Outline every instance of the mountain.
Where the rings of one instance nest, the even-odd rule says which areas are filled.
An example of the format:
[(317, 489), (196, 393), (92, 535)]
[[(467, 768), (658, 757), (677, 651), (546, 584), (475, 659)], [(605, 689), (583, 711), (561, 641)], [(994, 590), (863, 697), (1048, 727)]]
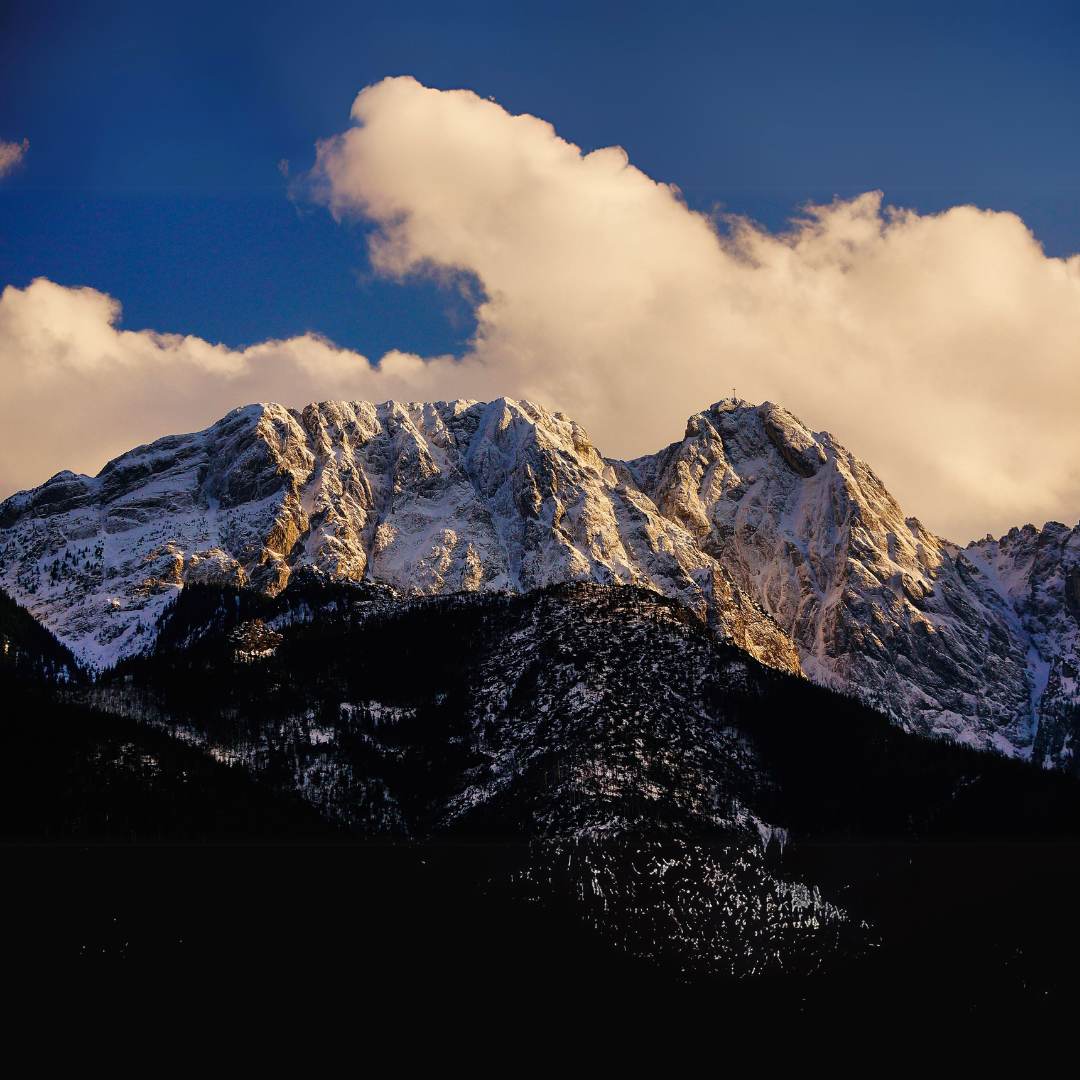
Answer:
[(682, 441), (629, 463), (605, 459), (573, 420), (527, 402), (500, 399), (490, 403), (321, 403), (297, 412), (273, 404), (241, 408), (201, 433), (166, 438), (113, 460), (94, 478), (63, 473), (0, 504), (0, 582), (83, 661), (99, 669), (151, 648), (166, 608), (186, 584), (242, 585), (275, 596), (297, 573), (379, 585), (398, 596), (530, 590), (569, 581), (640, 585), (672, 598), (707, 620), (715, 634), (763, 662), (857, 696), (910, 731), (1071, 768), (1077, 720), (1077, 531), (1054, 525), (960, 548), (907, 517), (872, 470), (827, 433), (814, 432), (780, 406), (725, 400), (691, 418)]
[(644, 585), (678, 598), (709, 619), (720, 636), (779, 668), (797, 670), (800, 662), (790, 640), (695, 542), (601, 457), (575, 422), (532, 405), (503, 399), (490, 403), (322, 403), (297, 413), (273, 404), (241, 408), (201, 433), (166, 438), (112, 460), (95, 479), (62, 472), (37, 489), (13, 496), (0, 506), (0, 582), (88, 663), (102, 668), (151, 644), (157, 619), (182, 585), (210, 582), (250, 585), (273, 595), (282, 589), (296, 570), (309, 568), (337, 579), (377, 581), (405, 594), (504, 589), (523, 591), (557, 582), (582, 579)]

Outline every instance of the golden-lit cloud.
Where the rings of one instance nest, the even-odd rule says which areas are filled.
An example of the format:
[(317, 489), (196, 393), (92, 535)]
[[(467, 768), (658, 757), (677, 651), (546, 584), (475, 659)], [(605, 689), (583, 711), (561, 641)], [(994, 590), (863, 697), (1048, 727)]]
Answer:
[(68, 288), (40, 278), (23, 290), (8, 286), (0, 296), (0, 370), (4, 391), (0, 398), (0, 425), (5, 433), (0, 448), (0, 496), (42, 481), (61, 468), (94, 473), (111, 457), (159, 436), (204, 427), (241, 403), (272, 400), (303, 405), (314, 398), (380, 398), (423, 396), (438, 372), (454, 363), (448, 359), (427, 362), (398, 352), (386, 355), (377, 370), (363, 357), (311, 334), (234, 350), (191, 336), (119, 329), (120, 304), (112, 298), (91, 288)]
[(643, 175), (617, 147), (584, 154), (537, 117), (513, 115), (468, 91), (435, 91), (402, 77), (363, 90), (353, 106), (354, 127), (321, 145), (310, 185), (338, 216), (361, 215), (379, 225), (371, 250), (376, 268), (388, 276), (465, 273), (482, 285), (475, 337), (464, 357), (426, 359), (393, 352), (373, 367), (365, 358), (311, 335), (234, 350), (191, 337), (119, 330), (117, 302), (101, 293), (40, 281), (0, 296), (1, 418), (7, 433), (0, 465), (0, 493), (40, 481), (61, 466), (96, 471), (108, 456), (158, 435), (204, 425), (237, 404), (268, 399), (295, 405), (326, 398), (531, 397), (578, 417), (605, 453), (624, 457), (651, 451), (681, 436), (686, 417), (736, 388), (744, 399), (780, 401), (813, 427), (827, 429), (871, 463), (909, 511), (956, 540), (1050, 517), (1074, 522), (1080, 512), (1080, 430), (1073, 417), (1080, 398), (1080, 258), (1049, 259), (1018, 216), (964, 206), (933, 216), (887, 207), (879, 192), (808, 209), (780, 235), (739, 219), (719, 221), (688, 209), (675, 188)]
[(24, 138), (21, 142), (7, 142), (0, 140), (0, 178), (2, 178), (14, 169), (24, 158), (29, 148), (29, 140)]
[(376, 265), (390, 275), (453, 267), (477, 275), (486, 292), (472, 355), (481, 370), (461, 373), (463, 389), (534, 396), (577, 415), (608, 454), (638, 454), (678, 437), (686, 415), (736, 388), (745, 399), (780, 401), (816, 428), (826, 428), (875, 466), (907, 509), (957, 539), (1024, 521), (1080, 517), (1080, 257), (1049, 259), (1017, 215), (960, 206), (932, 216), (887, 207), (879, 192), (808, 209), (780, 236), (744, 220), (717, 221), (688, 209), (673, 186), (656, 182), (631, 165), (619, 147), (583, 153), (534, 116), (516, 116), (468, 91), (440, 92), (401, 77), (369, 87), (353, 103), (354, 128), (320, 146), (315, 178), (335, 214), (360, 213), (382, 225), (372, 249)]

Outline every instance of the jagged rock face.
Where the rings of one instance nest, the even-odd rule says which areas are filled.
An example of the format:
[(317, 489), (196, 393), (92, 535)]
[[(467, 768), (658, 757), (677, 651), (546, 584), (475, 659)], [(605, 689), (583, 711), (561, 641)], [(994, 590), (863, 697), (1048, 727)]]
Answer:
[(1080, 525), (1071, 529), (1053, 521), (1040, 530), (1029, 524), (996, 540), (992, 538), (970, 544), (962, 554), (975, 564), (1017, 614), (1017, 636), (1028, 643), (1029, 665), (1032, 677), (1032, 699), (1036, 707), (1035, 760), (1045, 765), (1077, 770), (1076, 748), (1080, 739)]
[[(797, 642), (805, 671), (815, 680), (852, 692), (913, 730), (1021, 756), (1032, 753), (1034, 702), (1040, 700), (1039, 661), (1013, 597), (999, 587), (977, 558), (927, 531), (916, 519), (907, 518), (872, 470), (826, 433), (813, 433), (789, 412), (770, 403), (755, 407), (729, 399), (691, 418), (684, 439), (659, 453), (628, 463), (628, 470), (666, 516), (680, 523)], [(1049, 620), (1046, 639), (1059, 634), (1064, 617), (1064, 582), (1055, 595), (1042, 596), (1041, 608)]]
[(798, 671), (798, 656), (790, 640), (680, 525), (664, 517), (624, 472), (604, 460), (575, 422), (526, 402), (501, 399), (488, 404), (464, 401), (429, 404), (332, 402), (309, 406), (301, 413), (275, 405), (246, 406), (201, 433), (165, 438), (110, 462), (95, 479), (62, 472), (40, 488), (14, 496), (0, 506), (0, 582), (83, 658), (100, 667), (146, 647), (167, 601), (187, 582), (247, 584), (275, 595), (298, 569), (309, 568), (334, 578), (380, 582), (408, 594), (487, 590), (522, 591), (574, 579), (646, 586), (677, 598), (710, 622), (721, 636), (775, 667)]

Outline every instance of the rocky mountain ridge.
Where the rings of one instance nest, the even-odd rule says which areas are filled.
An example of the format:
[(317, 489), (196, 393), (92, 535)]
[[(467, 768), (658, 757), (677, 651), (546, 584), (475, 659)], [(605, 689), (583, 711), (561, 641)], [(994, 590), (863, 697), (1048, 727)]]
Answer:
[(679, 522), (796, 641), (806, 674), (825, 685), (852, 691), (911, 730), (1026, 757), (1032, 754), (1042, 706), (1043, 666), (1055, 649), (1076, 659), (1075, 620), (1064, 609), (1061, 586), (1040, 606), (1049, 613), (1046, 631), (1038, 639), (1019, 612), (1027, 595), (1062, 568), (1052, 555), (1024, 581), (1014, 570), (1009, 589), (990, 568), (1004, 540), (963, 549), (931, 533), (916, 519), (906, 515), (872, 470), (827, 433), (813, 433), (788, 411), (769, 402), (757, 408), (726, 400), (691, 418), (683, 441), (627, 465), (633, 477), (665, 515)]
[(63, 473), (0, 504), (0, 583), (82, 659), (101, 668), (150, 646), (161, 614), (182, 586), (198, 581), (249, 586), (274, 595), (300, 570), (337, 580), (368, 581), (405, 595), (484, 591), (522, 592), (565, 581), (640, 585), (679, 600), (727, 640), (767, 664), (855, 694), (909, 729), (1056, 765), (1070, 764), (1077, 722), (1077, 633), (1080, 590), (1078, 530), (1054, 524), (961, 548), (934, 535), (903, 512), (875, 474), (827, 433), (814, 433), (781, 406), (725, 400), (690, 418), (684, 438), (656, 454), (626, 462), (604, 459), (575, 421), (527, 402), (396, 403), (326, 402), (297, 411), (270, 404), (240, 408), (201, 433), (168, 437), (115, 459), (95, 478)]

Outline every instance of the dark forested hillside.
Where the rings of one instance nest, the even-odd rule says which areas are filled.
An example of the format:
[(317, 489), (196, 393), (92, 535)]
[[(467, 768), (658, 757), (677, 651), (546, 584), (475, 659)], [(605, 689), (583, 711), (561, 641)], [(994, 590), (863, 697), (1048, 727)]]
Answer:
[[(697, 981), (764, 972), (846, 986), (871, 972), (895, 989), (932, 964), (945, 974), (925, 992), (983, 1001), (986, 985), (1002, 1000), (1062, 986), (1062, 927), (1072, 922), (1063, 900), (1075, 886), (1080, 794), (1074, 781), (995, 756), (906, 735), (857, 702), (764, 668), (723, 644), (679, 604), (643, 590), (566, 585), (523, 596), (462, 596), (403, 601), (377, 591), (325, 586), (308, 579), (274, 599), (216, 588), (188, 589), (166, 619), (155, 654), (127, 662), (86, 697), (99, 707), (153, 725), (238, 764), (278, 792), (296, 794), (355, 838), (392, 840), (414, 850), (471, 851), (465, 875), (500, 912), (545, 912), (545, 925), (574, 935), (576, 956), (598, 950), (611, 962)], [(455, 877), (457, 897), (471, 889)]]
[[(362, 822), (361, 832), (398, 827), (415, 836), (447, 827), (536, 833), (540, 801), (578, 761), (593, 756), (598, 767), (610, 767), (637, 746), (633, 797), (652, 779), (682, 780), (692, 769), (712, 769), (707, 783), (731, 796), (751, 797), (763, 818), (785, 826), (792, 836), (910, 838), (1069, 836), (1080, 834), (1080, 785), (1059, 774), (1041, 774), (1021, 762), (907, 734), (855, 700), (758, 665), (739, 650), (719, 644), (702, 623), (675, 602), (648, 591), (590, 585), (560, 586), (525, 595), (460, 596), (401, 601), (374, 591), (307, 582), (273, 599), (248, 591), (189, 587), (166, 618), (155, 653), (123, 663), (95, 692), (99, 701), (114, 701), (183, 727), (242, 757), (257, 743), (260, 766), (271, 766), (281, 756), (364, 761), (363, 776), (399, 776), (409, 790), (392, 791), (404, 808), (397, 823)], [(699, 760), (705, 748), (723, 735), (729, 766)], [(506, 798), (528, 800), (528, 812), (507, 814)], [(696, 810), (686, 810), (679, 826), (706, 821)], [(444, 799), (468, 790), (476, 795), (447, 807)], [(658, 797), (647, 815), (654, 824), (666, 801)], [(418, 770), (433, 788), (425, 795), (415, 785)], [(500, 768), (515, 780), (502, 784)]]
[(0, 680), (30, 682), (48, 681), (52, 683), (80, 681), (84, 676), (72, 653), (4, 591), (0, 589)]
[(297, 797), (255, 783), (252, 777), (133, 719), (100, 713), (81, 703), (91, 682), (67, 649), (6, 595), (0, 592), (0, 691), (4, 704), (0, 735), (0, 835), (6, 842), (197, 841), (323, 835), (333, 830)]
[[(126, 717), (104, 714), (74, 702), (73, 693), (88, 681), (69, 653), (24, 611), (0, 593), (0, 857), (4, 865), (3, 930), (0, 953), (5, 962), (69, 959), (88, 953), (119, 955), (159, 952), (179, 940), (175, 888), (155, 897), (156, 908), (144, 906), (165, 869), (172, 878), (185, 862), (184, 850), (231, 849), (234, 844), (339, 843), (340, 831), (296, 796), (275, 790), (187, 745)], [(210, 880), (199, 873), (187, 890), (205, 891)]]
[[(1061, 1002), (1076, 961), (1070, 902), (1077, 885), (1080, 792), (1074, 780), (1001, 758), (907, 735), (857, 702), (763, 667), (717, 639), (686, 609), (647, 590), (575, 584), (532, 593), (402, 600), (383, 590), (328, 585), (308, 577), (273, 599), (249, 591), (192, 586), (167, 613), (153, 654), (129, 660), (94, 684), (72, 677), (5, 677), (1, 807), (6, 858), (20, 886), (10, 895), (8, 956), (118, 955), (213, 961), (225, 939), (231, 956), (256, 965), (284, 955), (309, 965), (351, 955), (383, 983), (417, 970), (470, 985), (534, 986), (548, 978), (624, 989), (684, 985), (720, 1000), (787, 1002), (802, 1010), (865, 1005), (867, 986), (890, 999), (985, 1011)], [(745, 975), (783, 976), (752, 985), (728, 980)], [(64, 906), (73, 889), (83, 897), (74, 915)]]

